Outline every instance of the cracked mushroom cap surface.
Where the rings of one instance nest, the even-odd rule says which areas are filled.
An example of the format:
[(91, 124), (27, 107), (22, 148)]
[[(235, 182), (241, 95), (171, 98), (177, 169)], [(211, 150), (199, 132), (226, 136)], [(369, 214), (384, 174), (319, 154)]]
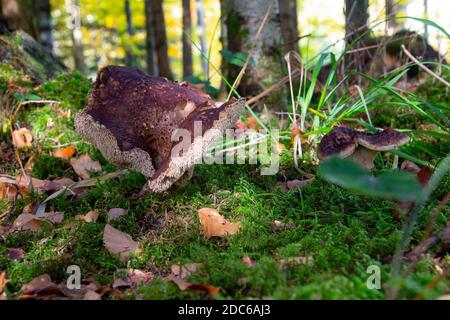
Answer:
[(368, 149), (376, 151), (385, 151), (395, 149), (405, 144), (409, 141), (409, 135), (405, 134), (392, 129), (384, 129), (384, 130), (374, 134), (366, 133), (362, 132), (358, 132), (356, 138), (358, 144)]
[(151, 76), (136, 68), (113, 66), (108, 66), (100, 70), (88, 97), (88, 106), (75, 116), (75, 126), (80, 135), (99, 149), (106, 159), (119, 165), (133, 168), (150, 178), (146, 186), (146, 193), (166, 190), (186, 173), (189, 175), (196, 159), (201, 155), (199, 149), (190, 148), (174, 160), (171, 156), (172, 149), (178, 142), (172, 140), (172, 133), (178, 129), (186, 129), (191, 135), (191, 148), (194, 143), (194, 123), (201, 120), (202, 136), (197, 141), (197, 146), (209, 147), (218, 136), (217, 132), (206, 135), (209, 129), (223, 130), (232, 127), (244, 109), (245, 101), (234, 99), (222, 104), (217, 102), (197, 88), (187, 83), (176, 83), (163, 78)]
[(357, 131), (353, 129), (345, 127), (335, 127), (321, 139), (318, 148), (318, 158), (322, 160), (326, 159), (332, 156), (337, 156), (345, 158), (353, 154), (357, 146), (357, 144), (355, 140)]

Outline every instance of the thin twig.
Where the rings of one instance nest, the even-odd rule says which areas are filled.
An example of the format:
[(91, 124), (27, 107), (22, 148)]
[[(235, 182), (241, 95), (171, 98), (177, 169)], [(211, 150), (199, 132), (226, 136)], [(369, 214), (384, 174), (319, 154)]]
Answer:
[(445, 84), (448, 87), (450, 87), (450, 83), (435, 73), (418, 60), (408, 51), (404, 45), (401, 45), (402, 49), (409, 58), (413, 61), (421, 68), (429, 74), (434, 77), (438, 80)]

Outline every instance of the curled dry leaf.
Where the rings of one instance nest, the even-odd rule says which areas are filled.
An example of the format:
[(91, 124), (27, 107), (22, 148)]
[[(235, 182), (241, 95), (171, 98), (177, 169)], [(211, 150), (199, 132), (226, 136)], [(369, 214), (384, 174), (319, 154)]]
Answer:
[(149, 272), (145, 272), (137, 269), (131, 269), (127, 270), (119, 270), (114, 273), (114, 281), (112, 285), (113, 288), (124, 287), (130, 287), (135, 288), (142, 285), (149, 283), (153, 278), (153, 273)]
[(106, 249), (113, 255), (118, 256), (120, 261), (124, 262), (128, 261), (131, 253), (138, 253), (139, 251), (138, 243), (133, 240), (131, 236), (118, 230), (107, 224), (104, 229), (103, 242)]
[(21, 128), (18, 130), (14, 130), (12, 134), (13, 145), (17, 148), (31, 147), (32, 145), (32, 135), (30, 131), (26, 128)]
[(0, 182), (0, 199), (5, 199), (9, 201), (13, 201), (19, 193), (19, 187), (16, 185), (15, 180), (10, 179), (6, 178), (3, 178)]
[(70, 162), (74, 170), (77, 174), (79, 176), (83, 179), (86, 180), (90, 178), (90, 176), (89, 172), (98, 172), (102, 170), (100, 163), (97, 161), (93, 161), (88, 154), (83, 154), (85, 155), (81, 155), (78, 159), (71, 159)]
[(88, 223), (92, 223), (97, 221), (99, 214), (97, 211), (93, 210), (92, 210), (87, 213), (88, 214), (83, 215), (79, 215), (75, 216), (75, 219), (78, 220), (83, 220)]
[(53, 157), (58, 158), (68, 159), (72, 157), (76, 152), (76, 148), (73, 146), (68, 146), (67, 148), (61, 149), (57, 151), (52, 154)]
[(221, 215), (214, 209), (210, 208), (203, 208), (198, 210), (198, 214), (200, 222), (202, 226), (203, 232), (206, 238), (217, 237), (221, 237), (229, 235), (233, 235), (239, 231), (240, 227), (240, 223), (230, 223)]
[(107, 216), (107, 222), (112, 221), (120, 217), (128, 214), (128, 211), (124, 209), (120, 208), (113, 208), (109, 210)]
[(279, 267), (282, 268), (289, 265), (309, 265), (309, 266), (313, 265), (314, 261), (312, 256), (308, 256), (306, 257), (294, 257), (285, 259), (281, 259), (278, 264)]

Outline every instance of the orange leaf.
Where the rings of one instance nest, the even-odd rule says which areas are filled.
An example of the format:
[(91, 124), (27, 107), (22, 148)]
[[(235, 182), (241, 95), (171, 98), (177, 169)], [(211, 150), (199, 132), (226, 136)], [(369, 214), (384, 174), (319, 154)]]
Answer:
[(206, 238), (217, 237), (221, 237), (229, 235), (234, 235), (238, 231), (240, 227), (240, 223), (230, 223), (221, 215), (214, 209), (208, 208), (203, 208), (198, 210), (198, 214), (201, 224), (203, 228), (203, 232)]
[(67, 148), (61, 149), (55, 152), (52, 156), (56, 158), (59, 158), (68, 159), (74, 155), (76, 151), (76, 148), (72, 146), (68, 146)]
[(248, 117), (246, 121), (246, 125), (252, 129), (256, 130), (256, 132), (259, 128), (259, 127), (254, 117)]

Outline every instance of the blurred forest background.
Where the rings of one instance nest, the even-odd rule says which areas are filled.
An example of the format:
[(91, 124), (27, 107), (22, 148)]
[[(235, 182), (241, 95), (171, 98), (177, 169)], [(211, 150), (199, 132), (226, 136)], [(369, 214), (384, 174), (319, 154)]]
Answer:
[[(95, 0), (2, 0), (3, 15), (13, 28), (15, 23), (29, 25), (21, 28), (33, 35), (68, 66), (78, 69), (84, 75), (93, 78), (99, 68), (111, 64), (135, 66), (145, 69), (150, 73), (180, 80), (184, 78), (193, 82), (206, 81), (217, 89), (220, 85), (221, 78), (202, 57), (201, 52), (210, 59), (210, 63), (217, 68), (223, 64), (223, 57), (241, 65), (245, 59), (245, 52), (240, 56), (223, 48), (224, 33), (222, 29), (225, 22), (219, 18), (227, 1), (211, 0), (111, 0), (107, 1)], [(281, 19), (281, 28), (292, 28), (278, 36), (286, 37), (286, 32), (291, 32), (291, 43), (298, 44), (304, 61), (325, 49), (337, 53), (344, 48), (345, 28), (345, 0), (279, 0), (276, 8)], [(448, 40), (439, 31), (416, 20), (400, 19), (383, 22), (387, 17), (411, 16), (430, 19), (445, 28), (450, 28), (450, 2), (436, 0), (369, 0), (368, 5), (368, 22), (377, 36), (397, 31), (404, 28), (422, 33), (433, 47), (448, 58)], [(261, 7), (267, 7), (268, 1), (260, 1)], [(296, 47), (291, 45), (288, 49)]]

